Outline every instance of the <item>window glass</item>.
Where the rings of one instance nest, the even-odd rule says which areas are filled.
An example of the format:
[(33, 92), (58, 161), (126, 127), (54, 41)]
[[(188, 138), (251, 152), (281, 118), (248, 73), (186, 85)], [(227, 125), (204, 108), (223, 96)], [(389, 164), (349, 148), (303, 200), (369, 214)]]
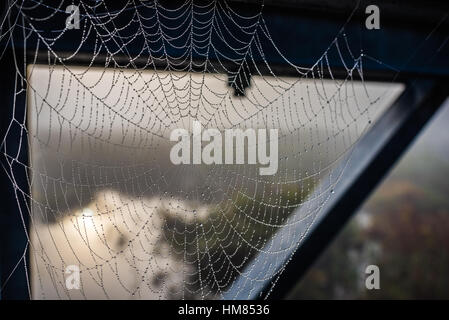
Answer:
[[(264, 246), (274, 233), (282, 227), (289, 214), (302, 204), (320, 180), (328, 175), (361, 136), (402, 91), (402, 85), (367, 82), (254, 76), (243, 97), (234, 96), (226, 75), (165, 72), (31, 65), (29, 69), (28, 127), (30, 131), (30, 162), (32, 202), (31, 255), (32, 292), (34, 298), (64, 298), (218, 298)], [(277, 129), (277, 140), (269, 140), (265, 147), (269, 150), (275, 141), (278, 145), (275, 170), (272, 175), (262, 175), (260, 170), (270, 164), (250, 163), (249, 158), (262, 146), (246, 139), (243, 163), (206, 164), (203, 156), (199, 162), (179, 165), (172, 161), (171, 154), (176, 143), (169, 140), (172, 132), (178, 129), (195, 130), (195, 121), (199, 122), (203, 129), (215, 129), (219, 137), (227, 129)], [(80, 272), (80, 288), (72, 291), (67, 288), (67, 272)], [(223, 153), (230, 152), (222, 142)], [(298, 239), (291, 239), (291, 246), (295, 246)], [(309, 214), (317, 214), (312, 207)]]

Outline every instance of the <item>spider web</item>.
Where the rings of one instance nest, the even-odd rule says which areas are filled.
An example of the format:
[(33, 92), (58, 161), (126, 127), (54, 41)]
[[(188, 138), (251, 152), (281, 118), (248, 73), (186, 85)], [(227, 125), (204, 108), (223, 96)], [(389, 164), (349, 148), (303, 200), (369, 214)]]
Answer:
[[(344, 27), (311, 66), (296, 66), (282, 53), (264, 18), (263, 3), (256, 13), (240, 13), (227, 1), (186, 1), (175, 6), (151, 1), (130, 0), (112, 8), (107, 1), (79, 1), (80, 22), (78, 30), (68, 29), (65, 24), (67, 3), (57, 5), (36, 1), (11, 1), (1, 27), (1, 41), (14, 41), (14, 32), (21, 31), (24, 59), (28, 65), (25, 75), (17, 66), (17, 77), (26, 89), (28, 107), (24, 117), (12, 119), (11, 125), (19, 125), (29, 149), (29, 163), (18, 161), (16, 155), (5, 151), (6, 136), (1, 145), (12, 186), (30, 205), (17, 213), (30, 218), (31, 229), (26, 231), (29, 242), (26, 252), (30, 260), (29, 289), (35, 299), (135, 298), (140, 299), (222, 299), (237, 277), (245, 280), (245, 286), (276, 277), (276, 271), (257, 279), (250, 278), (244, 268), (262, 252), (276, 257), (277, 252), (268, 245), (277, 230), (303, 225), (304, 233), (287, 238), (288, 248), (296, 248), (311, 227), (342, 173), (334, 170), (351, 153), (351, 148), (400, 91), (398, 86), (370, 83), (363, 80), (363, 52), (352, 52)], [(271, 176), (259, 176), (258, 166), (241, 164), (229, 165), (174, 165), (169, 162), (170, 132), (178, 127), (192, 130), (192, 121), (199, 121), (203, 128), (231, 129), (276, 128), (279, 133), (278, 172)], [(74, 290), (66, 287), (67, 267), (74, 265), (80, 270), (80, 288)], [(289, 77), (277, 74), (271, 62), (266, 60), (267, 51), (289, 68)], [(13, 165), (28, 173), (28, 191), (22, 191), (14, 177)], [(61, 52), (54, 49), (68, 38), (78, 40), (78, 51)], [(344, 67), (344, 77), (335, 78), (329, 61), (330, 57), (338, 59)], [(319, 182), (333, 174), (332, 184), (323, 189)], [(291, 214), (299, 208), (306, 208), (300, 216)], [(248, 152), (254, 152), (256, 145), (248, 145)], [(311, 201), (313, 197), (323, 197), (321, 202)], [(18, 88), (17, 96), (26, 90)]]

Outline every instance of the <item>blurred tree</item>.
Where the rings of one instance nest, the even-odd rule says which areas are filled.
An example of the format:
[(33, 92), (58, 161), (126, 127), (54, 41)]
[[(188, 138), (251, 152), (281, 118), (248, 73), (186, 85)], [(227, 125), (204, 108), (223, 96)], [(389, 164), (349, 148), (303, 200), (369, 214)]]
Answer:
[[(407, 162), (400, 170), (394, 172), (380, 187), (362, 209), (364, 215), (369, 215), (368, 223), (362, 224), (353, 219), (325, 252), (291, 294), (291, 299), (341, 299), (350, 298), (373, 299), (449, 299), (449, 219), (449, 204), (442, 177), (449, 177), (449, 167), (442, 163), (433, 168), (433, 176), (427, 175), (425, 180), (413, 178), (420, 172), (411, 162)], [(365, 277), (364, 268), (368, 264), (376, 264), (380, 267), (381, 290), (368, 290), (364, 287), (361, 277)], [(380, 250), (369, 250), (377, 246)], [(421, 165), (430, 162), (420, 161)]]

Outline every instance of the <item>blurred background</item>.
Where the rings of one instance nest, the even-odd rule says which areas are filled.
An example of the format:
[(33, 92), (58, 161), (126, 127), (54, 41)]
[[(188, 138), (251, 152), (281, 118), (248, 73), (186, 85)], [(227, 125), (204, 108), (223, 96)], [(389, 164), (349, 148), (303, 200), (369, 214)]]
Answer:
[[(449, 101), (446, 101), (439, 111), (423, 130), (393, 169), (340, 234), (331, 244), (290, 295), (290, 299), (449, 299), (449, 179)], [(365, 285), (365, 267), (372, 264), (378, 265), (380, 269), (380, 290), (366, 290)]]

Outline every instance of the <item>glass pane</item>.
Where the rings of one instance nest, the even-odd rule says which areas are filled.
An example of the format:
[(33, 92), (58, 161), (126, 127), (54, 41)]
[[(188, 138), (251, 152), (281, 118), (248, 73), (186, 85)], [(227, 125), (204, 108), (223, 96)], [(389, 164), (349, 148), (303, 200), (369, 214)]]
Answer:
[[(219, 298), (245, 266), (265, 245), (270, 238), (284, 223), (289, 214), (303, 203), (318, 182), (329, 174), (359, 138), (402, 91), (402, 85), (353, 81), (253, 76), (244, 97), (234, 96), (226, 75), (144, 71), (32, 65), (29, 69), (28, 127), (30, 131), (32, 192), (31, 277), (33, 298), (123, 298)], [(205, 155), (207, 140), (200, 141), (200, 159), (195, 163), (195, 137), (189, 137), (188, 164), (175, 164), (172, 152), (178, 143), (169, 139), (176, 129), (185, 129), (193, 133), (200, 122), (203, 138), (207, 129), (214, 129), (214, 139), (221, 139), (222, 145), (213, 150), (213, 157), (222, 152), (215, 164), (208, 164)], [(234, 154), (239, 152), (237, 140), (227, 149), (226, 132), (236, 129), (253, 130), (258, 142), (249, 136), (243, 142), (243, 158), (240, 164)], [(69, 290), (67, 272), (80, 271), (80, 289)], [(249, 160), (256, 154), (259, 161), (262, 146), (269, 157), (266, 162)], [(272, 174), (262, 174), (262, 168), (272, 168)], [(225, 163), (228, 152), (232, 155), (230, 163)], [(271, 129), (277, 130), (277, 136), (271, 136)]]

